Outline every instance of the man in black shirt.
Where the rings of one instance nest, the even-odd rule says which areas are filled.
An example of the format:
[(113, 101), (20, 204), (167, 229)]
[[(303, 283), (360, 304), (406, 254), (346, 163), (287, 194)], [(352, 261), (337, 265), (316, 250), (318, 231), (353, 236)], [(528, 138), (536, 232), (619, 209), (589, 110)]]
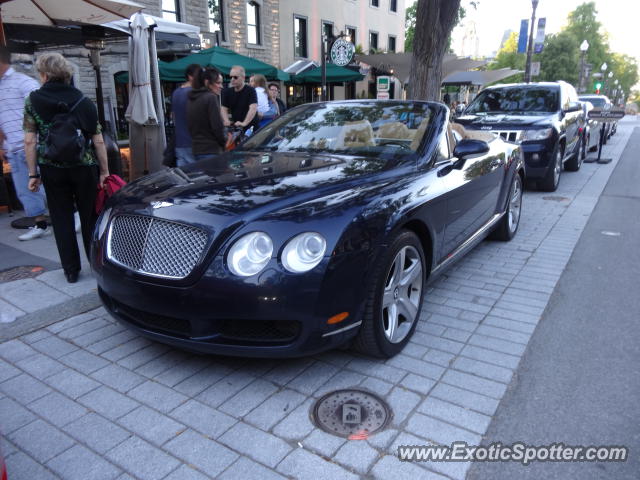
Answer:
[[(257, 127), (257, 98), (256, 91), (251, 87), (245, 84), (245, 72), (243, 67), (239, 66), (232, 66), (230, 73), (231, 81), (230, 86), (222, 91), (221, 101), (222, 107), (222, 113), (225, 126), (235, 125), (241, 127), (246, 130), (252, 126)], [(229, 112), (231, 115), (232, 121), (229, 121)]]

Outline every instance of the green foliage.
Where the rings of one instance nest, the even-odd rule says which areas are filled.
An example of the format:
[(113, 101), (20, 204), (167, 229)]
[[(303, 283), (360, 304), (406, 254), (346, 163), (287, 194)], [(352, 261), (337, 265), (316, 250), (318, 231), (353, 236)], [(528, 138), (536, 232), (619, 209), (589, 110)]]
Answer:
[(542, 53), (537, 55), (533, 55), (533, 61), (539, 61), (541, 64), (541, 71), (539, 76), (533, 78), (538, 81), (552, 81), (563, 80), (577, 86), (579, 81), (580, 59), (579, 42), (576, 37), (566, 30), (554, 35), (547, 35)]
[(526, 61), (526, 55), (517, 52), (518, 44), (518, 33), (513, 31), (500, 50), (492, 63), (488, 65), (488, 69), (492, 70), (506, 68), (524, 70)]
[[(613, 53), (611, 57), (611, 69), (614, 73), (614, 80), (617, 79), (619, 87), (618, 88), (628, 94), (631, 90), (638, 82), (639, 79), (637, 59), (627, 55)], [(611, 92), (614, 87), (612, 85), (608, 85), (608, 90)]]
[(415, 33), (416, 18), (417, 8), (417, 1), (406, 9), (405, 14), (405, 39), (404, 48), (405, 52), (409, 52), (413, 51), (413, 44)]
[(601, 66), (606, 62), (608, 67), (605, 75), (613, 71), (614, 75), (612, 80), (595, 77), (586, 78), (584, 84), (590, 92), (597, 81), (602, 82), (602, 93), (612, 94), (614, 88), (612, 81), (618, 80), (620, 90), (627, 92), (638, 82), (638, 67), (637, 60), (630, 56), (617, 54), (610, 51), (607, 34), (598, 20), (598, 13), (594, 2), (590, 1), (579, 5), (576, 9), (569, 13), (567, 26), (560, 32), (554, 35), (547, 35), (542, 54), (534, 55), (532, 61), (541, 61), (541, 75), (533, 80), (547, 81), (564, 80), (578, 87), (581, 64), (581, 53), (578, 46), (585, 40), (589, 43), (584, 62), (592, 65), (592, 73), (601, 73)]

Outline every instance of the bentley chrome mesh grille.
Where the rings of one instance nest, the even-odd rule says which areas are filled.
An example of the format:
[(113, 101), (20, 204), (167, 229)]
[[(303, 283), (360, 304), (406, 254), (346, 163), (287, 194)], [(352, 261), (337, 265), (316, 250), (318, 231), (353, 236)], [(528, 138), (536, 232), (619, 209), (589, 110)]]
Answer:
[(188, 225), (140, 215), (118, 215), (112, 220), (109, 232), (107, 254), (109, 260), (142, 274), (180, 279), (186, 277), (193, 269), (202, 254), (207, 241), (207, 234), (204, 230)]

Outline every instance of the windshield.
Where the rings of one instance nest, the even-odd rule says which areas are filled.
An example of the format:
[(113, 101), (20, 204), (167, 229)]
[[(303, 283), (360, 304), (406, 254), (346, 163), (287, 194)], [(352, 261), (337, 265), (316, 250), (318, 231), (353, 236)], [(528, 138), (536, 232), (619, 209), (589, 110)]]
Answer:
[(507, 113), (516, 112), (520, 113), (537, 112), (556, 112), (559, 108), (559, 89), (544, 87), (528, 87), (517, 86), (517, 87), (488, 89), (483, 91), (478, 95), (464, 112), (466, 114), (491, 113)]
[(293, 109), (259, 131), (240, 146), (239, 150), (252, 151), (304, 152), (344, 154), (368, 157), (409, 155), (416, 152), (431, 125), (430, 119), (433, 115), (432, 107), (425, 103), (411, 102), (328, 102), (330, 103), (309, 104)]
[(584, 96), (586, 97), (579, 97), (579, 99), (583, 101), (587, 101), (593, 104), (594, 107), (600, 108), (604, 107), (607, 102), (606, 102), (605, 98), (601, 97), (588, 97)]

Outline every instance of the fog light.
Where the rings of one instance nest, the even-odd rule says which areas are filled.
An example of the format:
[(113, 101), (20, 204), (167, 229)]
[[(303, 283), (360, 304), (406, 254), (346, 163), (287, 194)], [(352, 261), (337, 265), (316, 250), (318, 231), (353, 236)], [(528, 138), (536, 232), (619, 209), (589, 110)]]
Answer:
[(533, 154), (532, 154), (531, 158), (533, 161), (537, 161), (541, 159), (540, 158), (539, 154), (535, 153)]

